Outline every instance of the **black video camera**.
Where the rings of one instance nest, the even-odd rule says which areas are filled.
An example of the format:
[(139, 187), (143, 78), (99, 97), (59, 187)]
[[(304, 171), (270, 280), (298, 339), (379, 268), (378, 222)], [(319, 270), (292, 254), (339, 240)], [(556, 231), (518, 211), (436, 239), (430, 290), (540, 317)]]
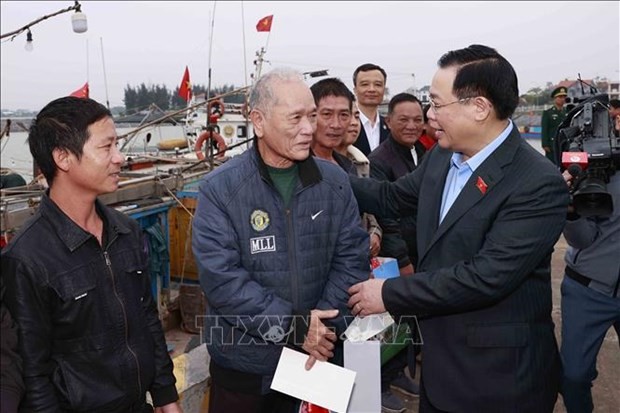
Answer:
[(556, 153), (561, 154), (559, 162), (562, 171), (567, 170), (574, 178), (570, 189), (574, 211), (582, 216), (607, 216), (613, 212), (612, 196), (607, 190), (606, 185), (620, 166), (620, 138), (613, 136), (613, 123), (609, 114), (609, 97), (605, 94), (599, 94), (580, 101), (567, 115), (563, 122), (559, 125), (556, 137)]

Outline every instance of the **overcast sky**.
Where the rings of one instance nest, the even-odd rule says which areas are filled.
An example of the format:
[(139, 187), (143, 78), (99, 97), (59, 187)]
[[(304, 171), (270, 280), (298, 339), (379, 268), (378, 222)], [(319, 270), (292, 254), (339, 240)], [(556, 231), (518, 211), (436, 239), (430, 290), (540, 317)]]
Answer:
[[(412, 86), (420, 87), (430, 83), (438, 58), (447, 51), (478, 43), (494, 47), (513, 64), (519, 77), (520, 93), (565, 79), (604, 77), (618, 80), (620, 61), (620, 1), (558, 2), (396, 2), (380, 1), (335, 2), (261, 1), (180, 2), (82, 1), (82, 10), (88, 17), (88, 31), (82, 35), (71, 32), (71, 11), (41, 22), (32, 28), (34, 51), (25, 52), (26, 33), (11, 41), (1, 40), (1, 108), (6, 109), (39, 109), (51, 100), (70, 93), (89, 81), (92, 98), (106, 103), (105, 77), (111, 106), (122, 106), (125, 85), (164, 84), (172, 90), (179, 84), (187, 64), (193, 84), (208, 84), (210, 21), (214, 15), (212, 47), (212, 85), (234, 84), (242, 87), (253, 70), (252, 62), (256, 51), (267, 43), (268, 33), (258, 33), (254, 27), (263, 16), (274, 14), (274, 20), (267, 47), (265, 71), (277, 66), (288, 66), (303, 71), (326, 69), (352, 87), (351, 73), (359, 64), (371, 62), (382, 66), (388, 73), (387, 85), (393, 95)], [(43, 16), (73, 5), (73, 1), (1, 1), (1, 33), (5, 34)]]

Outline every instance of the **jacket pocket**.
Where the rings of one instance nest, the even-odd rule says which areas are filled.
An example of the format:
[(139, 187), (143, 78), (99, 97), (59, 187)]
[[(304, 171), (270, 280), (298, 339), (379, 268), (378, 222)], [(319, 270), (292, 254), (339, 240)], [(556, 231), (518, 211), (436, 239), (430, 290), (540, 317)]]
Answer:
[(529, 334), (529, 327), (527, 323), (512, 323), (508, 324), (470, 325), (467, 329), (467, 344), (469, 347), (482, 348), (507, 347), (522, 347), (527, 345)]
[(111, 297), (112, 285), (99, 268), (92, 265), (84, 265), (50, 277), (49, 285), (56, 295), (54, 304), (57, 315), (62, 321), (54, 333), (54, 337), (58, 339), (69, 339), (91, 335), (96, 335), (114, 328), (120, 322), (119, 313), (115, 308)]
[(78, 301), (88, 296), (97, 286), (96, 272), (88, 266), (79, 267), (57, 275), (50, 280), (50, 286), (56, 293), (63, 302)]
[[(68, 403), (71, 411), (80, 411), (87, 412), (102, 411), (102, 406), (111, 405), (122, 405), (127, 396), (133, 389), (127, 380), (122, 374), (127, 371), (119, 367), (113, 355), (107, 352), (94, 351), (90, 352), (76, 353), (66, 357), (62, 356), (54, 357), (57, 365), (53, 378), (54, 386), (61, 395)], [(107, 411), (118, 411), (118, 409), (111, 409)]]
[(156, 301), (152, 291), (151, 282), (148, 270), (143, 266), (137, 265), (133, 265), (125, 268), (122, 281), (123, 287), (123, 292), (127, 299), (126, 305), (137, 310), (134, 306), (140, 305), (144, 311), (150, 311), (149, 305), (155, 305)]

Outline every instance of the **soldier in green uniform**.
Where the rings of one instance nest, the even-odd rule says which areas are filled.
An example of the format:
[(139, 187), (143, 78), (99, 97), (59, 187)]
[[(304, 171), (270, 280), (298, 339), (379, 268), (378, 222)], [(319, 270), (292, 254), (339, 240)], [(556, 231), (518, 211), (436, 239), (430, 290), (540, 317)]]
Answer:
[(558, 87), (553, 90), (551, 95), (554, 100), (554, 106), (544, 111), (542, 115), (541, 126), (541, 144), (547, 158), (556, 164), (555, 153), (555, 136), (559, 125), (566, 118), (566, 110), (564, 107), (568, 90), (564, 87)]

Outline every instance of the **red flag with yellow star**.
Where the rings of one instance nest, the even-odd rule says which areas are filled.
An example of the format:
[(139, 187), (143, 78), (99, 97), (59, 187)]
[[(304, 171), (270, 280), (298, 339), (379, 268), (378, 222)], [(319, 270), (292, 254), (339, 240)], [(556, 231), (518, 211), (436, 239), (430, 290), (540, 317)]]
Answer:
[(270, 15), (263, 18), (257, 23), (256, 28), (258, 32), (270, 32), (272, 24), (273, 19), (273, 15)]
[(82, 98), (89, 98), (89, 85), (87, 81), (82, 87), (75, 91), (70, 94), (69, 96), (73, 97)]
[(190, 81), (190, 77), (188, 67), (186, 66), (183, 78), (181, 84), (179, 88), (178, 95), (186, 101), (190, 100), (192, 96), (192, 87)]

